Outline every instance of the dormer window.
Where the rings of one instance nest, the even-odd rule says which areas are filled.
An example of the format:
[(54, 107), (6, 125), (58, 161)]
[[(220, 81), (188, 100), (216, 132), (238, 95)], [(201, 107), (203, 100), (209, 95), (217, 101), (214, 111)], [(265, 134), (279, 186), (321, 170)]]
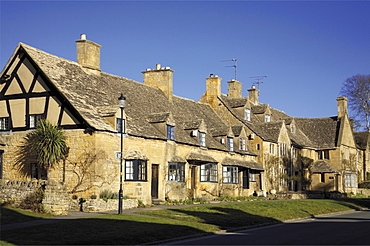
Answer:
[(246, 145), (246, 138), (240, 138), (240, 145), (239, 143), (240, 147), (241, 152), (242, 151), (246, 151), (247, 150)]
[(233, 138), (231, 137), (227, 137), (227, 147), (229, 150), (230, 151), (234, 151), (234, 147)]
[(29, 128), (36, 128), (39, 121), (43, 119), (44, 119), (44, 115), (42, 114), (31, 114), (33, 115), (29, 115)]
[(206, 147), (206, 133), (202, 132), (198, 132), (198, 136), (199, 144), (201, 147)]
[(245, 120), (247, 121), (251, 121), (251, 110), (249, 108), (245, 108)]
[(295, 134), (296, 132), (296, 128), (294, 124), (291, 124), (291, 133)]
[(117, 118), (116, 121), (116, 129), (118, 133), (124, 133), (126, 132), (125, 125), (125, 119), (123, 119)]
[(271, 118), (271, 116), (267, 114), (265, 116), (265, 122), (270, 122)]
[(167, 139), (171, 140), (175, 140), (174, 133), (174, 126), (168, 125), (166, 125), (166, 131)]
[(329, 156), (329, 150), (322, 150), (318, 151), (318, 159), (330, 159)]

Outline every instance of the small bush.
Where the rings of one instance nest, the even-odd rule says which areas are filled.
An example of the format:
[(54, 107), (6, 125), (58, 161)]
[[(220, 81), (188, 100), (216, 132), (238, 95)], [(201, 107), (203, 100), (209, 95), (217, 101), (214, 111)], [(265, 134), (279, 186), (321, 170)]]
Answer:
[(44, 198), (44, 192), (41, 188), (37, 190), (29, 195), (20, 203), (19, 208), (27, 210), (30, 210), (37, 213), (45, 213), (45, 211), (42, 202)]
[(118, 196), (118, 192), (115, 193), (109, 190), (104, 190), (100, 193), (99, 197), (104, 200), (109, 199), (118, 199), (119, 195)]
[(370, 189), (370, 182), (368, 181), (366, 182), (358, 183), (358, 188), (361, 188)]

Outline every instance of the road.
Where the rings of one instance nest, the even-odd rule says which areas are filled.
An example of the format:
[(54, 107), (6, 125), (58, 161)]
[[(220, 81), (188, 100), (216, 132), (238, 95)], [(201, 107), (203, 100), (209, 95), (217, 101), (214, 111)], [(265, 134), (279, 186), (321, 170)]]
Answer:
[(364, 210), (362, 211), (354, 211), (328, 215), (317, 216), (313, 218), (287, 222), (275, 225), (233, 232), (228, 232), (204, 237), (185, 240), (169, 243), (166, 245), (370, 245), (370, 210)]

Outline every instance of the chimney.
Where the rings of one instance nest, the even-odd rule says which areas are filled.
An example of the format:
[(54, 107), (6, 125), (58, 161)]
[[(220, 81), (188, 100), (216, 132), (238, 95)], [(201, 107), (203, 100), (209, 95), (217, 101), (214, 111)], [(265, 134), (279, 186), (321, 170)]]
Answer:
[(258, 104), (259, 90), (254, 87), (256, 86), (252, 86), (252, 88), (248, 90), (248, 94), (249, 100), (251, 103), (255, 105)]
[(215, 107), (218, 105), (218, 101), (217, 97), (221, 95), (221, 81), (222, 79), (216, 75), (212, 74), (209, 74), (211, 75), (207, 78), (206, 79), (206, 102), (212, 106), (210, 107)]
[(95, 43), (91, 41), (86, 40), (86, 36), (85, 34), (81, 34), (80, 36), (80, 40), (76, 40), (76, 45), (77, 61), (80, 65), (88, 70), (94, 70), (91, 72), (100, 72), (100, 51), (101, 45)]
[(161, 67), (161, 65), (160, 64), (156, 64), (156, 68), (154, 69), (146, 69), (148, 70), (142, 72), (144, 77), (144, 84), (161, 89), (169, 100), (172, 101), (173, 91), (173, 74), (174, 70), (171, 70), (170, 67)]
[(335, 100), (337, 100), (338, 110), (338, 116), (339, 118), (342, 117), (346, 116), (348, 113), (347, 107), (347, 103), (348, 99), (345, 97), (339, 97)]
[(233, 79), (234, 80), (229, 81), (228, 84), (228, 97), (231, 98), (242, 98), (242, 83)]

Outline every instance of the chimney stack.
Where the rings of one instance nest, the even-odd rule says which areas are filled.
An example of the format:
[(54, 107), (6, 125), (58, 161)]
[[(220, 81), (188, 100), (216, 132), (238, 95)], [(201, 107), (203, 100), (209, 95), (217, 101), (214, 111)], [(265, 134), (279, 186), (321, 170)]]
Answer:
[(348, 114), (347, 103), (348, 99), (345, 97), (339, 97), (335, 100), (337, 100), (338, 112), (338, 116), (339, 118), (342, 117), (346, 116)]
[(171, 70), (170, 67), (161, 67), (161, 65), (160, 64), (156, 64), (156, 68), (154, 69), (146, 69), (148, 70), (142, 72), (144, 77), (144, 84), (161, 89), (169, 100), (172, 101), (173, 91), (173, 74), (174, 70)]
[(231, 98), (242, 98), (242, 83), (233, 79), (234, 80), (228, 81), (228, 97)]
[(259, 90), (254, 87), (256, 86), (252, 86), (252, 88), (248, 90), (248, 94), (249, 100), (252, 104), (257, 105), (258, 103), (259, 97), (258, 99), (259, 95)]
[(214, 108), (218, 105), (218, 101), (217, 97), (221, 95), (221, 81), (222, 79), (216, 75), (212, 74), (209, 74), (211, 75), (207, 78), (206, 79), (206, 102)]
[(100, 72), (100, 51), (101, 45), (95, 43), (91, 41), (86, 40), (86, 34), (81, 34), (80, 36), (80, 40), (75, 40), (76, 44), (77, 62), (83, 67), (92, 72)]

